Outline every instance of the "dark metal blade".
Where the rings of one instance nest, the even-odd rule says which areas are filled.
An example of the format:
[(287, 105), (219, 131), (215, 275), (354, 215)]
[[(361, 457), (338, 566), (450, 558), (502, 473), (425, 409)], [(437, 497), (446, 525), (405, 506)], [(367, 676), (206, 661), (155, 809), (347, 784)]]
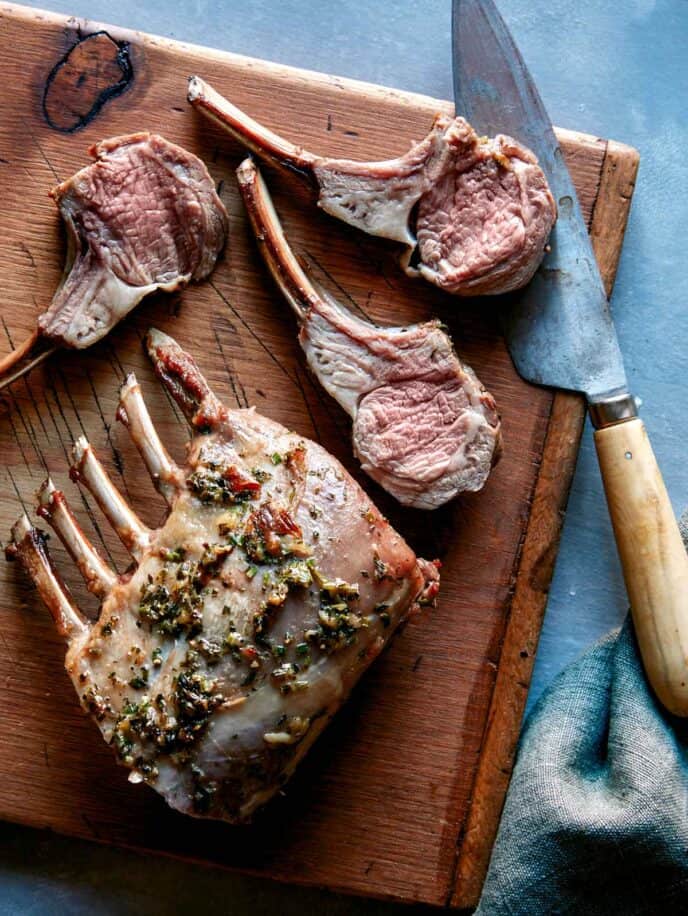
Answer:
[(456, 113), (465, 117), (482, 134), (506, 133), (530, 148), (538, 157), (558, 206), (558, 219), (550, 239), (550, 250), (529, 286), (504, 300), (503, 330), (516, 368), (525, 379), (534, 383), (584, 392), (591, 402), (627, 387), (625, 371), (603, 284), (574, 188), (548, 116), (530, 74), (493, 0), (453, 0), (453, 58)]

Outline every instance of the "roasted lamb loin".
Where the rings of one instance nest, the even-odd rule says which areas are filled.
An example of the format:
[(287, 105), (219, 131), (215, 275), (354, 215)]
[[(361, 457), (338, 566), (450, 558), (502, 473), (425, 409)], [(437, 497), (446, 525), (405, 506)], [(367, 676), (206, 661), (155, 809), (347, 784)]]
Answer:
[(147, 295), (158, 289), (171, 291), (209, 276), (226, 242), (228, 216), (204, 163), (194, 155), (155, 134), (139, 133), (101, 141), (89, 150), (96, 161), (53, 189), (51, 193), (65, 222), (68, 240), (67, 260), (62, 280), (47, 311), (39, 317), (36, 332), (24, 343), (0, 362), (0, 376), (10, 370), (18, 360), (33, 354), (29, 369), (57, 346), (84, 349), (100, 339)]
[(481, 490), (501, 450), (500, 422), (494, 401), (470, 368), (460, 361), (446, 332), (437, 320), (406, 327), (379, 327), (350, 313), (324, 291), (317, 289), (294, 256), (284, 235), (264, 181), (252, 160), (247, 158), (237, 169), (238, 181), (260, 250), (276, 283), (291, 306), (300, 325), (299, 339), (310, 367), (328, 393), (337, 400), (353, 420), (353, 448), (365, 471), (404, 505), (434, 510), (461, 492)]
[(129, 430), (170, 511), (161, 529), (149, 530), (128, 508), (84, 438), (75, 443), (73, 477), (88, 487), (135, 560), (132, 569), (118, 577), (98, 555), (79, 528), (62, 493), (48, 479), (39, 493), (39, 514), (51, 524), (75, 560), (90, 590), (102, 600), (98, 620), (91, 624), (80, 613), (49, 559), (44, 536), (24, 515), (14, 526), (11, 551), (29, 573), (68, 643), (66, 665), (82, 703), (130, 773), (130, 781), (151, 784), (177, 811), (241, 823), (277, 792), (399, 624), (422, 604), (431, 603), (438, 589), (437, 565), (418, 559), (336, 460), (318, 446), (251, 410), (228, 410), (215, 398), (193, 360), (169, 337), (153, 330), (146, 343), (158, 375), (184, 412), (193, 431), (185, 466), (174, 464), (155, 432), (133, 375), (123, 385), (118, 415)]
[(532, 152), (504, 134), (491, 139), (479, 137), (462, 117), (437, 116), (429, 134), (398, 159), (380, 162), (362, 162), (318, 156), (297, 147), (250, 118), (198, 77), (190, 78), (188, 100), (258, 156), (301, 175), (316, 188), (319, 206), (330, 214), (366, 232), (402, 243), (406, 247), (400, 263), (408, 274), (421, 276), (450, 293), (462, 296), (505, 293), (523, 286), (531, 279), (540, 262), (557, 213), (545, 176)]

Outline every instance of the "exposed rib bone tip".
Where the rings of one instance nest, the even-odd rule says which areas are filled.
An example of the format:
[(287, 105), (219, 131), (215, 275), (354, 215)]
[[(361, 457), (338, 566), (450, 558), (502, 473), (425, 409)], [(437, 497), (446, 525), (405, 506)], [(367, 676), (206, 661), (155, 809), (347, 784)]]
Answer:
[(119, 391), (120, 399), (123, 399), (127, 393), (128, 393), (140, 386), (134, 373), (133, 372), (128, 374), (121, 386)]
[(204, 87), (203, 81), (197, 75), (192, 75), (188, 81), (187, 97), (189, 102), (192, 102), (198, 98), (199, 98), (203, 91)]
[(40, 506), (48, 506), (51, 504), (54, 493), (58, 491), (49, 475), (38, 489), (36, 496)]
[(74, 442), (71, 451), (73, 461), (77, 464), (81, 463), (87, 453), (91, 448), (90, 444), (85, 436), (79, 436)]
[(157, 346), (169, 340), (170, 338), (157, 328), (150, 326), (146, 332), (144, 340), (147, 347), (149, 348)]
[(158, 329), (154, 327), (150, 327), (146, 333), (144, 343), (149, 356), (154, 357), (157, 350), (163, 347), (173, 347), (179, 349), (176, 341), (171, 337)]
[(24, 511), (11, 528), (12, 541), (17, 544), (28, 534), (30, 534), (34, 527), (25, 511)]
[(236, 171), (237, 180), (243, 185), (248, 184), (256, 180), (259, 173), (255, 162), (252, 156), (247, 156), (240, 164), (237, 168)]

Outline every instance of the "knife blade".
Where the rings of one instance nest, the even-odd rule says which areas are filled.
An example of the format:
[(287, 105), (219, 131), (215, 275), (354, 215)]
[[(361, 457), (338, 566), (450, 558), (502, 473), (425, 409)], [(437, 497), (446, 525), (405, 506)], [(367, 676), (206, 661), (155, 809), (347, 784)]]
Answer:
[(602, 478), (646, 673), (658, 697), (672, 713), (688, 717), (688, 559), (664, 483), (633, 397), (629, 393), (623, 362), (603, 285), (574, 188), (552, 126), (535, 85), (509, 31), (492, 0), (453, 0), (452, 29), (456, 113), (465, 117), (482, 134), (506, 133), (530, 148), (538, 158), (558, 206), (558, 218), (550, 239), (550, 248), (529, 286), (505, 298), (501, 306), (504, 335), (518, 373), (529, 382), (581, 392), (586, 396), (595, 431), (594, 436)]
[(537, 89), (508, 30), (492, 0), (455, 0), (453, 11), (454, 80), (456, 110), (480, 132), (491, 136), (501, 132), (513, 137), (534, 151), (546, 176), (558, 207), (558, 218), (550, 239), (549, 250), (529, 287), (511, 297), (502, 311), (503, 330), (517, 371), (527, 380), (537, 384), (583, 392), (591, 404), (624, 394), (629, 398), (625, 409), (633, 411), (624, 366), (604, 288), (574, 188), (559, 145)]

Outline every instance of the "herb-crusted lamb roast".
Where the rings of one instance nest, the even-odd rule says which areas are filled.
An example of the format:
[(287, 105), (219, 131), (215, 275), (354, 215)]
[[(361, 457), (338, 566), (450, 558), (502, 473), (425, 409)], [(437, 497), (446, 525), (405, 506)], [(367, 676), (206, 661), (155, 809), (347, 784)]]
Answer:
[(241, 823), (276, 793), (398, 625), (421, 604), (432, 602), (438, 587), (437, 566), (417, 558), (337, 461), (320, 447), (251, 410), (228, 410), (215, 397), (192, 360), (173, 340), (156, 330), (148, 336), (148, 350), (160, 378), (181, 406), (194, 432), (183, 468), (173, 462), (155, 432), (133, 375), (123, 385), (119, 412), (171, 512), (160, 529), (150, 531), (122, 500), (85, 438), (75, 442), (73, 477), (89, 488), (135, 560), (131, 570), (119, 577), (105, 564), (79, 528), (62, 493), (48, 479), (39, 492), (39, 511), (67, 546), (90, 589), (102, 599), (98, 620), (92, 624), (81, 614), (48, 557), (44, 535), (23, 516), (14, 527), (10, 553), (20, 559), (68, 641), (66, 666), (81, 699), (134, 782), (147, 781), (178, 811)]

